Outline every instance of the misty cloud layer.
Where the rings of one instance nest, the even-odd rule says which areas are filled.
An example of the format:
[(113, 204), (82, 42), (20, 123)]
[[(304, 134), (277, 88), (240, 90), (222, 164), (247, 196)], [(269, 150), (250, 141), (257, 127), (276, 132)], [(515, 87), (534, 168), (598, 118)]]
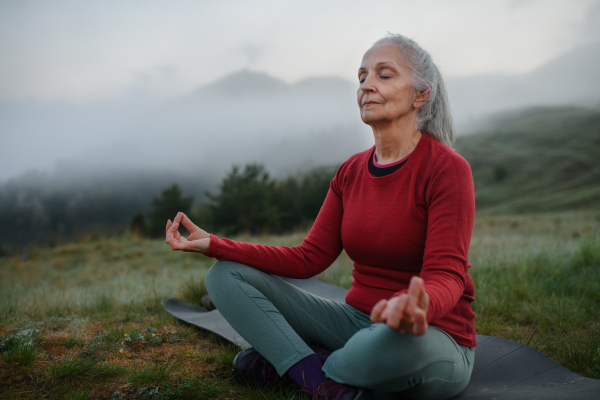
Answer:
[[(75, 104), (65, 101), (50, 102), (5, 100), (0, 103), (0, 181), (17, 176), (25, 170), (36, 169), (50, 171), (58, 167), (64, 173), (70, 169), (79, 175), (100, 170), (120, 171), (141, 170), (219, 178), (233, 164), (243, 164), (254, 161), (264, 163), (274, 175), (283, 175), (321, 165), (332, 165), (373, 144), (370, 129), (360, 121), (356, 99), (357, 84), (338, 77), (319, 77), (304, 79), (291, 84), (264, 73), (242, 70), (174, 99), (138, 90), (117, 99)], [(496, 112), (533, 105), (574, 104), (594, 105), (600, 101), (600, 45), (596, 43), (571, 51), (530, 73), (510, 76), (493, 75), (446, 79), (458, 134), (472, 130), (483, 118)]]

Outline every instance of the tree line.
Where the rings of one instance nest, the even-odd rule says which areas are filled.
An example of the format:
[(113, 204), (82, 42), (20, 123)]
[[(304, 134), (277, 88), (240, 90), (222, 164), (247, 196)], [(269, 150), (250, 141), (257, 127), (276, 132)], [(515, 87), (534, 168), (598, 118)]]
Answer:
[(212, 232), (219, 232), (229, 235), (245, 232), (253, 234), (266, 233), (284, 233), (312, 222), (316, 217), (328, 191), (330, 182), (336, 171), (336, 167), (319, 167), (299, 176), (293, 176), (278, 180), (271, 178), (263, 165), (254, 163), (244, 167), (236, 166), (227, 174), (219, 186), (217, 193), (206, 193), (207, 201), (192, 209), (193, 198), (183, 196), (178, 186), (174, 185), (162, 191), (160, 196), (154, 198), (151, 209), (146, 218), (142, 213), (138, 213), (131, 222), (131, 229), (136, 233), (153, 237), (163, 236), (167, 219), (171, 219), (180, 211), (186, 213), (199, 227)]
[[(302, 174), (274, 180), (261, 164), (249, 164), (244, 166), (234, 166), (215, 189), (198, 196), (195, 207), (193, 197), (184, 195), (180, 185), (172, 184), (158, 193), (150, 184), (111, 185), (106, 181), (102, 186), (91, 182), (86, 186), (53, 187), (51, 182), (36, 184), (5, 185), (0, 191), (0, 255), (17, 251), (32, 245), (53, 245), (60, 242), (100, 234), (110, 234), (125, 229), (130, 229), (138, 236), (157, 237), (163, 236), (166, 220), (173, 218), (178, 211), (184, 211), (198, 225), (209, 231), (230, 234), (243, 232), (256, 233), (282, 233), (310, 223), (317, 215), (337, 167), (319, 167)], [(210, 186), (200, 179), (197, 184), (200, 188)], [(187, 192), (192, 191), (187, 183)]]

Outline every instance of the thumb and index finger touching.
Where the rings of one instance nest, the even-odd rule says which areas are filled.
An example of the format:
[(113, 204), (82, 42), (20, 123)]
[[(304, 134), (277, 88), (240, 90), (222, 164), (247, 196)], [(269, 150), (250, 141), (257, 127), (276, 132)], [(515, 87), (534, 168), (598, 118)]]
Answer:
[(190, 233), (193, 233), (199, 229), (183, 212), (178, 212), (173, 222), (173, 225), (177, 225), (175, 229), (179, 227), (179, 224), (183, 225)]
[(180, 224), (184, 226), (190, 233), (193, 233), (194, 231), (200, 229), (182, 212), (178, 212), (172, 223), (169, 219), (167, 225), (167, 232), (169, 233), (176, 234), (178, 228)]
[[(399, 317), (410, 323), (417, 323), (419, 326), (423, 324), (428, 305), (429, 299), (424, 287), (424, 282), (422, 278), (414, 275), (409, 284), (408, 292), (403, 295), (404, 298), (402, 302), (405, 305), (396, 311), (404, 315), (394, 317)], [(374, 306), (371, 312), (371, 321), (375, 323), (380, 322), (388, 322), (386, 317), (392, 310), (387, 310), (388, 306), (388, 300), (382, 299)], [(397, 306), (398, 300), (392, 303)]]

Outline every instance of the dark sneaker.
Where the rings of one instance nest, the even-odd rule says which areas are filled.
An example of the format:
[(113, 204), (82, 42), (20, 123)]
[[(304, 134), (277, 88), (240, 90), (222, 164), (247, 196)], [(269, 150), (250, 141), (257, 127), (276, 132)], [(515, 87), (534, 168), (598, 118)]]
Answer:
[(347, 385), (339, 383), (333, 380), (327, 379), (317, 390), (318, 399), (329, 400), (366, 400), (371, 399), (372, 391), (367, 389)]
[(270, 384), (284, 387), (297, 388), (297, 384), (285, 374), (283, 378), (278, 374), (274, 366), (269, 362), (253, 348), (249, 348), (237, 354), (233, 361), (232, 368), (232, 373), (237, 382), (243, 385), (248, 385), (264, 386)]

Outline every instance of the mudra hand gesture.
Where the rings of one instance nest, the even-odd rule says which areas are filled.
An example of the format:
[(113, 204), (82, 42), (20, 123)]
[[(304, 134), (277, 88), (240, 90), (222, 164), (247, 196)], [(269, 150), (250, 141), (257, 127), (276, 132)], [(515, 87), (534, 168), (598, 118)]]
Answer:
[[(179, 212), (172, 223), (169, 219), (166, 226), (166, 241), (173, 250), (180, 250), (188, 252), (193, 252), (206, 253), (208, 250), (210, 242), (210, 234), (198, 227), (183, 213)], [(179, 234), (178, 229), (180, 223), (189, 231), (190, 235), (186, 238)]]
[(424, 288), (424, 283), (422, 278), (414, 276), (411, 280), (409, 286), (408, 293), (404, 293), (389, 300), (384, 299), (378, 302), (373, 308), (371, 312), (371, 321), (375, 323), (380, 322), (385, 322), (390, 328), (399, 330), (402, 334), (408, 334), (421, 335), (425, 333), (428, 327), (426, 315), (429, 301), (429, 297)]

